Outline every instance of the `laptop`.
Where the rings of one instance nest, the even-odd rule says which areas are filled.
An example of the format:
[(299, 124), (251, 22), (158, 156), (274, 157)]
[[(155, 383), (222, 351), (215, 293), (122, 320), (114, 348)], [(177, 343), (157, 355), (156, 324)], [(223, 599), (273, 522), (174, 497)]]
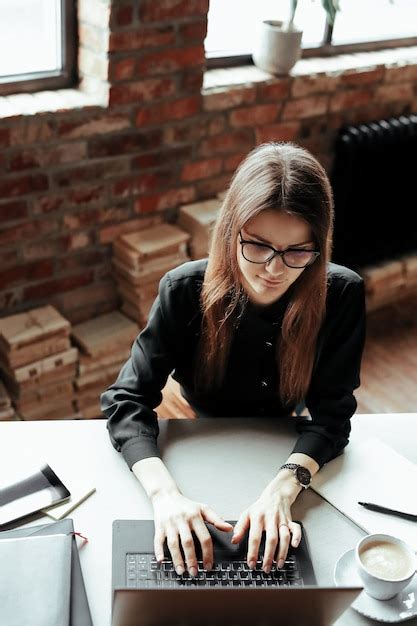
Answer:
[[(198, 575), (192, 579), (187, 572), (180, 577), (176, 573), (168, 550), (165, 544), (165, 558), (162, 564), (157, 563), (153, 550), (154, 524), (152, 520), (116, 520), (113, 524), (112, 563), (112, 626), (277, 626), (330, 626), (359, 595), (362, 587), (318, 587), (304, 529), (300, 545), (295, 549), (290, 547), (284, 567), (280, 570), (274, 566), (268, 575), (261, 569), (262, 559), (258, 560), (255, 570), (250, 570), (246, 564), (247, 546), (247, 537), (238, 545), (231, 544), (230, 540), (233, 533), (225, 533), (207, 524), (213, 542), (214, 554), (214, 565), (211, 571), (204, 571), (199, 541), (195, 541), (198, 564)], [(260, 547), (260, 555), (263, 555), (264, 537)]]

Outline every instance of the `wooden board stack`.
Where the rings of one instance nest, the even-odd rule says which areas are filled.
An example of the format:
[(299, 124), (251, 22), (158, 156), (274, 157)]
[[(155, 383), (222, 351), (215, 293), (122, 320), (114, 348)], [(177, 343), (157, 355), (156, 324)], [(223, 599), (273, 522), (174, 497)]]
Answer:
[(10, 420), (15, 419), (15, 411), (12, 405), (11, 398), (3, 382), (0, 379), (0, 420)]
[(190, 255), (192, 259), (198, 259), (207, 257), (210, 243), (212, 230), (220, 210), (222, 203), (220, 199), (211, 199), (205, 201), (182, 206), (179, 211), (178, 222), (179, 226), (190, 233)]
[(75, 375), (78, 350), (70, 345), (70, 323), (53, 307), (48, 305), (30, 311), (10, 316), (0, 320), (0, 365), (4, 383), (21, 418), (27, 420), (73, 418), (75, 413), (73, 401), (74, 395), (73, 383)]
[(157, 295), (159, 282), (162, 277), (166, 272), (189, 259), (187, 252), (187, 243), (190, 235), (174, 225), (164, 223), (153, 227), (120, 236), (113, 244), (113, 260), (119, 292), (122, 298), (122, 311), (141, 326), (146, 324), (149, 311)]
[(129, 357), (132, 344), (139, 332), (139, 326), (117, 310), (79, 324), (72, 328), (72, 338), (79, 347), (80, 351), (78, 373), (75, 383), (77, 408), (82, 418), (93, 418), (102, 416), (100, 406), (100, 395), (109, 385), (115, 381), (122, 366)]

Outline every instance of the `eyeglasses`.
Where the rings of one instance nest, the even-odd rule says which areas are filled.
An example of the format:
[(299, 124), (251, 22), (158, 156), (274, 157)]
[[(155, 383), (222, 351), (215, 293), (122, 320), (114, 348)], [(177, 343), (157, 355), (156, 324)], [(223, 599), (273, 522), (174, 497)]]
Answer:
[(282, 251), (277, 250), (273, 247), (269, 245), (248, 241), (243, 239), (241, 233), (239, 233), (241, 249), (243, 257), (249, 262), (259, 264), (266, 264), (272, 261), (275, 256), (280, 256), (284, 263), (287, 267), (299, 269), (304, 268), (312, 264), (321, 253), (316, 250), (309, 250), (298, 248), (288, 248)]

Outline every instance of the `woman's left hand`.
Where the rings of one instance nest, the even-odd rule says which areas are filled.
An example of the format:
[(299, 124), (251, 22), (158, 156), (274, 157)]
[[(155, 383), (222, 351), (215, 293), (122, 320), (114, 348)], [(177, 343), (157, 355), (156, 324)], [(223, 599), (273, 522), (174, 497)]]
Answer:
[(277, 476), (265, 489), (257, 500), (241, 514), (235, 526), (232, 543), (240, 542), (249, 528), (247, 562), (249, 567), (254, 568), (258, 559), (259, 549), (263, 530), (266, 534), (264, 555), (262, 567), (266, 574), (270, 572), (273, 561), (276, 561), (279, 568), (283, 568), (290, 544), (297, 548), (301, 539), (301, 526), (292, 520), (291, 507), (301, 489), (291, 478)]

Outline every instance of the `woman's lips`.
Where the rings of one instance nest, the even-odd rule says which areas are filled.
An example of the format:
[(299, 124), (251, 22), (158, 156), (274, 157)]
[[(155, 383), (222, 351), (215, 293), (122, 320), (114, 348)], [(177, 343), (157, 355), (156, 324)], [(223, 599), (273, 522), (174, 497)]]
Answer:
[(259, 277), (264, 284), (268, 287), (272, 287), (270, 288), (276, 287), (280, 285), (285, 281), (283, 280), (277, 281), (273, 281), (269, 279), (267, 279), (261, 276), (259, 276)]

